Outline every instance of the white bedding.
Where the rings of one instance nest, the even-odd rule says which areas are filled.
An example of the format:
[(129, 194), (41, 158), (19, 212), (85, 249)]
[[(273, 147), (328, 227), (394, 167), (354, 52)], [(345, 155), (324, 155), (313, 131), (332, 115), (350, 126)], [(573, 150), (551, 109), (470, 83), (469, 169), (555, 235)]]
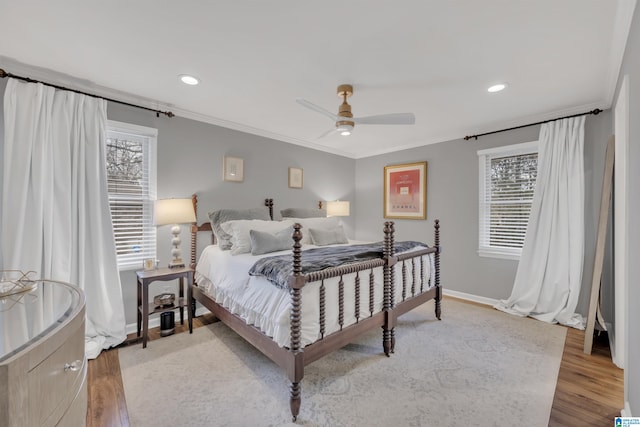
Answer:
[[(223, 251), (216, 245), (210, 245), (204, 249), (196, 268), (195, 279), (199, 286), (219, 303), (233, 313), (239, 315), (249, 324), (255, 325), (281, 346), (288, 346), (290, 339), (289, 319), (291, 304), (290, 292), (277, 287), (261, 276), (249, 276), (247, 272), (257, 260), (263, 257), (287, 254), (289, 250), (254, 256), (249, 253), (236, 255), (231, 255), (230, 251)], [(305, 284), (302, 290), (302, 328), (301, 342), (304, 347), (320, 338), (319, 307), (319, 297), (320, 281)], [(340, 329), (338, 315), (338, 278), (325, 279), (325, 336)], [(344, 285), (344, 327), (355, 322), (355, 293), (353, 284), (355, 273), (343, 276)], [(369, 271), (359, 272), (361, 285), (360, 318), (369, 317)], [(383, 268), (374, 268), (374, 314), (381, 311), (383, 299)], [(434, 268), (432, 255), (424, 255), (425, 288), (431, 285), (430, 275)], [(396, 282), (395, 302), (401, 301), (402, 291), (401, 262), (395, 266), (396, 272)], [(412, 260), (406, 260), (408, 286), (407, 295), (410, 295)], [(420, 283), (420, 268), (418, 263), (415, 270), (416, 283)], [(303, 251), (317, 246), (303, 244)], [(350, 240), (351, 244), (362, 243)]]

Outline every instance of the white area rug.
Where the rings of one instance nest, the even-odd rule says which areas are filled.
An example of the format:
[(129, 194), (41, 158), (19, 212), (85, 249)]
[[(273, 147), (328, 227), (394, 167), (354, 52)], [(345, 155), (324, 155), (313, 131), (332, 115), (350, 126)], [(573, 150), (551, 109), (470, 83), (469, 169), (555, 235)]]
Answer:
[[(302, 387), (302, 405), (297, 424), (315, 426), (547, 426), (567, 329), (526, 318), (519, 318), (491, 309), (447, 299), (443, 300), (442, 321), (436, 321), (432, 301), (401, 318), (396, 330), (396, 350), (389, 359), (382, 352), (382, 331), (372, 331), (354, 343), (306, 367)], [(183, 333), (149, 342), (146, 350), (137, 345), (118, 350), (131, 426), (273, 426), (292, 425), (289, 406), (289, 383), (285, 372), (220, 322), (193, 330), (194, 334)]]

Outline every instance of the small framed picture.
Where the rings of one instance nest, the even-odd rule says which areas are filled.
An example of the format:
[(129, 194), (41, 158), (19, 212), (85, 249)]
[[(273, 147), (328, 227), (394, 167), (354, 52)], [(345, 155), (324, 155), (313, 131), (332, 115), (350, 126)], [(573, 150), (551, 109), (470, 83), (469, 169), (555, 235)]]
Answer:
[(153, 258), (145, 258), (143, 261), (143, 269), (146, 271), (154, 270), (156, 266), (156, 260)]
[(225, 181), (236, 182), (243, 182), (244, 178), (244, 174), (243, 159), (235, 157), (229, 157), (225, 156), (223, 163), (223, 178)]
[(289, 188), (296, 188), (300, 189), (303, 188), (303, 169), (299, 168), (289, 167), (288, 172), (288, 184)]

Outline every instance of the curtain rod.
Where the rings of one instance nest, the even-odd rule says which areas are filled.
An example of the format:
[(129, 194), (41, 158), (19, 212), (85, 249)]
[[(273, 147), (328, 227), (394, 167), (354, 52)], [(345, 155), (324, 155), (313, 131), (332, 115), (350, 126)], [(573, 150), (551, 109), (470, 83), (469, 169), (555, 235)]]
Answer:
[(62, 90), (65, 90), (104, 100), (128, 106), (155, 112), (158, 118), (162, 113), (168, 117), (174, 117), (174, 113), (170, 111), (163, 111), (129, 103), (93, 94), (87, 93), (82, 91), (53, 84), (33, 79), (26, 77), (15, 75), (6, 71), (0, 67), (0, 78), (4, 78), (9, 77), (21, 80), (32, 83), (39, 83)]
[(583, 113), (576, 114), (562, 117), (554, 119), (551, 119), (534, 123), (503, 129), (484, 133), (475, 135), (467, 136), (464, 137), (464, 140), (469, 140), (473, 138), (478, 139), (478, 137), (484, 136), (488, 135), (522, 128), (537, 125), (559, 120), (576, 117), (590, 114), (597, 115), (604, 110), (602, 110), (597, 108), (593, 110)]

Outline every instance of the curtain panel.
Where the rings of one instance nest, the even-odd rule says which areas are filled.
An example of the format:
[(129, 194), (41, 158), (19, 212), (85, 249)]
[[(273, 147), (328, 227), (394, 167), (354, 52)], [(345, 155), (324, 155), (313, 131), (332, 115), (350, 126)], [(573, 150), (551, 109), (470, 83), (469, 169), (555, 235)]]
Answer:
[(544, 321), (584, 329), (584, 318), (579, 314), (575, 313), (582, 281), (584, 250), (584, 200), (585, 196), (584, 171), (584, 116), (560, 120), (542, 124), (540, 132), (538, 162), (538, 175), (532, 203), (531, 213), (511, 296), (506, 300), (500, 301), (494, 308), (513, 314), (532, 317)]
[[(107, 190), (104, 140), (107, 120), (105, 100), (56, 89), (44, 85), (9, 79), (4, 100), (5, 129), (3, 167), (1, 242), (3, 269), (35, 270), (39, 277), (71, 283), (83, 289), (86, 296), (86, 353), (88, 358), (95, 358), (101, 350), (118, 344), (126, 339), (124, 311)], [(42, 302), (46, 316), (47, 304), (56, 304), (45, 297)]]

